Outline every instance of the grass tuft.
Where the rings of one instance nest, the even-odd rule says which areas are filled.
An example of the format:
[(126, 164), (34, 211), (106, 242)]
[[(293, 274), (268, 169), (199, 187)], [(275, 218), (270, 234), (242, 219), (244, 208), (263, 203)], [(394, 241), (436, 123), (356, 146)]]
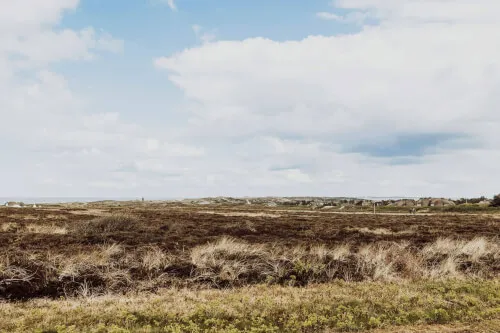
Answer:
[(108, 234), (121, 232), (134, 231), (142, 229), (142, 226), (138, 218), (131, 215), (125, 215), (121, 214), (119, 215), (115, 215), (99, 217), (94, 219), (85, 221), (81, 221), (75, 225), (73, 229), (73, 233), (82, 236), (95, 236), (104, 234)]

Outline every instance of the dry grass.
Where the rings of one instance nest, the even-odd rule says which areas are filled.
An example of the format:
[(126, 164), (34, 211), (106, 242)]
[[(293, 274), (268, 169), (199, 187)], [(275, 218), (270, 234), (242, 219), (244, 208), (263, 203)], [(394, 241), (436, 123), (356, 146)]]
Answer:
[(469, 241), (459, 240), (455, 240), (448, 238), (442, 238), (424, 247), (421, 253), (424, 260), (430, 263), (434, 263), (433, 268), (423, 273), (430, 277), (444, 277), (449, 276), (462, 277), (464, 271), (470, 275), (484, 276), (484, 267), (489, 266), (496, 270), (500, 267), (500, 245), (495, 242), (490, 242), (483, 238), (475, 238)]
[[(475, 217), (412, 217), (320, 214), (295, 212), (276, 218), (254, 211), (246, 213), (221, 209), (222, 216), (177, 209), (134, 207), (120, 208), (103, 206), (99, 211), (87, 210), (36, 212), (37, 220), (28, 220), (6, 208), (1, 215), (0, 242), (0, 332), (292, 332), (357, 331), (374, 328), (391, 329), (396, 325), (406, 328), (438, 329), (458, 321), (469, 322), (487, 320), (498, 324), (500, 313), (500, 241), (494, 219)], [(82, 216), (95, 213), (103, 217)], [(435, 239), (441, 235), (451, 235), (447, 238)], [(128, 214), (110, 215), (120, 211)]]
[(160, 274), (170, 267), (174, 263), (175, 259), (173, 256), (166, 253), (163, 250), (156, 246), (152, 246), (145, 249), (143, 253), (140, 255), (140, 259), (141, 267), (149, 276), (150, 279), (152, 276)]
[[(109, 291), (118, 290), (129, 287), (133, 282), (131, 276), (126, 260), (124, 249), (119, 244), (111, 244), (109, 245), (102, 245), (99, 250), (88, 253), (81, 253), (75, 256), (61, 261), (59, 266), (60, 270), (57, 279), (65, 284), (66, 288), (80, 288), (84, 287), (91, 292), (99, 292), (103, 293)], [(71, 294), (74, 290), (67, 290)]]
[(449, 238), (440, 238), (435, 242), (428, 245), (421, 251), (426, 255), (434, 256), (437, 255), (447, 255), (455, 257), (465, 256), (476, 263), (482, 258), (491, 254), (493, 254), (496, 258), (500, 258), (500, 248), (498, 243), (488, 241), (484, 238), (475, 238), (468, 241), (460, 240), (456, 240)]
[(258, 232), (258, 231), (255, 225), (252, 221), (246, 220), (242, 220), (244, 221), (238, 221), (238, 222), (222, 226), (222, 231), (226, 233), (243, 235), (248, 234), (254, 234)]
[(100, 235), (120, 232), (135, 231), (143, 229), (139, 219), (131, 215), (118, 214), (118, 215), (103, 216), (91, 220), (81, 221), (74, 225), (72, 232), (78, 235), (85, 236), (96, 236)]
[(228, 217), (265, 217), (278, 218), (282, 216), (278, 214), (260, 212), (256, 213), (257, 212), (227, 212), (207, 211), (200, 211), (197, 213), (204, 214), (215, 214)]
[(21, 228), (19, 224), (17, 223), (2, 223), (0, 226), (0, 231), (5, 232), (16, 232)]
[(316, 246), (309, 249), (301, 247), (288, 248), (249, 244), (229, 238), (223, 238), (217, 242), (197, 247), (191, 251), (191, 262), (194, 266), (197, 279), (208, 281), (216, 285), (238, 285), (255, 281), (268, 281), (280, 283), (304, 284), (330, 281), (336, 279), (351, 281), (373, 280), (390, 281), (405, 279), (435, 278), (490, 277), (498, 275), (499, 269), (500, 247), (498, 243), (481, 238), (477, 238), (470, 241), (458, 241), (440, 239), (421, 250), (414, 249), (407, 243), (380, 243), (370, 244), (353, 251), (347, 244), (330, 249), (323, 246)]
[(383, 235), (406, 235), (415, 233), (415, 231), (413, 230), (408, 230), (396, 232), (390, 230), (385, 228), (379, 228), (371, 229), (366, 227), (360, 228), (355, 228), (349, 227), (351, 228), (346, 228), (347, 231), (356, 231), (364, 234)]
[(60, 220), (65, 221), (69, 220), (68, 216), (67, 215), (57, 214), (48, 214), (45, 218), (48, 220)]
[[(388, 327), (380, 329), (365, 331), (363, 332), (380, 333), (423, 333), (421, 332), (430, 333), (496, 333), (500, 332), (500, 319), (492, 319), (490, 320), (482, 320), (478, 322), (468, 323), (460, 323), (440, 325), (422, 325), (398, 327)], [(335, 330), (328, 330), (323, 333), (335, 332)]]
[(400, 244), (380, 244), (372, 244), (362, 247), (357, 254), (357, 267), (359, 275), (370, 277), (374, 280), (389, 281), (398, 280), (402, 278), (415, 278), (424, 268), (420, 263), (419, 258), (408, 250), (408, 244), (404, 243)]
[(29, 224), (25, 227), (24, 231), (29, 233), (48, 234), (57, 234), (62, 235), (67, 233), (67, 229), (65, 227), (61, 227), (56, 225), (47, 225), (33, 224)]
[(408, 280), (460, 278), (494, 278), (500, 275), (500, 244), (480, 237), (467, 241), (462, 240), (440, 239), (420, 249), (413, 248), (406, 242), (380, 242), (355, 248), (345, 244), (331, 248), (321, 245), (308, 248), (246, 243), (236, 239), (224, 237), (215, 242), (197, 246), (185, 252), (169, 253), (157, 246), (146, 246), (131, 251), (118, 244), (104, 244), (91, 251), (81, 252), (68, 256), (23, 252), (5, 253), (0, 256), (0, 295), (9, 298), (27, 298), (43, 296), (73, 295), (83, 288), (95, 293), (116, 292), (147, 289), (151, 290), (180, 283), (188, 286), (201, 285), (218, 288), (233, 287), (262, 283), (301, 286), (313, 283), (327, 283), (335, 280), (354, 281), (383, 281), (388, 282)]
[(230, 238), (222, 238), (218, 242), (196, 247), (191, 251), (191, 262), (196, 268), (196, 275), (195, 279), (202, 281), (209, 281), (214, 284), (234, 283), (243, 279), (251, 279), (253, 273), (259, 275), (265, 273), (265, 263), (268, 253), (263, 245), (253, 245), (240, 242)]
[(59, 226), (54, 224), (50, 225), (44, 224), (36, 224), (34, 223), (30, 224), (8, 223), (3, 223), (0, 227), (0, 231), (4, 232), (17, 233), (24, 233), (47, 234), (55, 234), (62, 235), (67, 234), (67, 228), (63, 226)]

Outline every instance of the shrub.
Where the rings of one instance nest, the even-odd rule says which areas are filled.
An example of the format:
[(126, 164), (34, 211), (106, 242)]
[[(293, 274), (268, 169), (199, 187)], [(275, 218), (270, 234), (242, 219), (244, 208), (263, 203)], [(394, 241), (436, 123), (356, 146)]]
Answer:
[(15, 298), (27, 298), (36, 297), (44, 294), (46, 290), (50, 290), (54, 287), (49, 284), (56, 274), (56, 269), (50, 262), (39, 256), (32, 253), (19, 251), (15, 253), (2, 253), (0, 256), (0, 297)]
[(496, 194), (498, 195), (495, 195), (492, 202), (491, 201), (491, 206), (494, 207), (500, 207), (500, 194)]
[(105, 216), (86, 221), (82, 221), (76, 224), (73, 230), (74, 233), (85, 236), (93, 236), (112, 233), (123, 232), (131, 231), (141, 229), (141, 224), (139, 220), (135, 217), (130, 215), (112, 215), (110, 216)]

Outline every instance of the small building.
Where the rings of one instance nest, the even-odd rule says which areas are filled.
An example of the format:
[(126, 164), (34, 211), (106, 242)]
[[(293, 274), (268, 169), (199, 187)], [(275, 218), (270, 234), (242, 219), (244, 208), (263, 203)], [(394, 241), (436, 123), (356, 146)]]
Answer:
[(5, 203), (5, 207), (16, 208), (21, 208), (25, 206), (26, 205), (22, 202), (16, 202), (10, 201)]

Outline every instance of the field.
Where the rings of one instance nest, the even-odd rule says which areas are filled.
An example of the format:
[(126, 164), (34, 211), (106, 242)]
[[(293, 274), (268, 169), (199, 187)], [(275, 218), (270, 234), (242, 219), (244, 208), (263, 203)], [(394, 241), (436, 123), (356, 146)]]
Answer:
[(432, 212), (412, 215), (387, 211), (375, 215), (369, 212), (344, 212), (292, 207), (268, 207), (256, 205), (190, 205), (175, 203), (128, 202), (124, 203), (103, 202), (84, 205), (49, 205), (38, 208), (0, 208), (0, 332), (206, 332), (322, 332), (348, 331), (399, 332), (500, 332), (500, 215), (490, 210), (473, 213)]

